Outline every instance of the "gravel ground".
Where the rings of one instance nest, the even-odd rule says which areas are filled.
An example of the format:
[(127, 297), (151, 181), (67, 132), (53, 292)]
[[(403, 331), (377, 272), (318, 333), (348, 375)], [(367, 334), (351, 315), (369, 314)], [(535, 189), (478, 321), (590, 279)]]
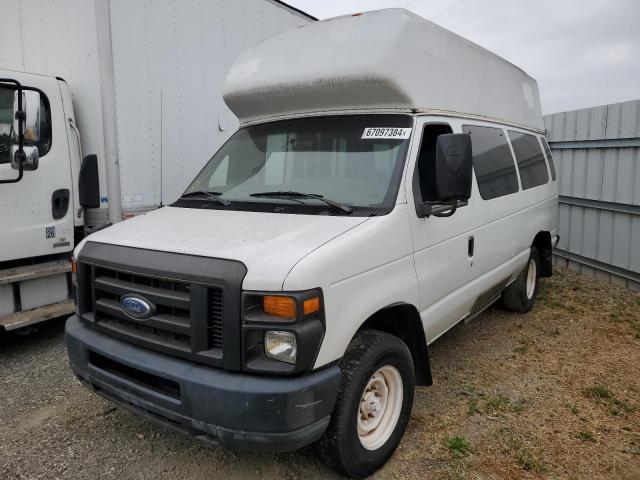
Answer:
[[(469, 324), (459, 325), (431, 347), (435, 385), (418, 389), (409, 428), (395, 456), (374, 478), (505, 479), (509, 478), (640, 479), (640, 295), (561, 270), (552, 279), (544, 280), (538, 303), (532, 312), (521, 316), (493, 307)], [(80, 385), (68, 370), (63, 334), (63, 320), (54, 321), (25, 336), (0, 337), (0, 478), (109, 478), (126, 479), (253, 478), (280, 479), (338, 478), (317, 460), (311, 448), (290, 454), (264, 455), (232, 452), (173, 433), (114, 407)]]

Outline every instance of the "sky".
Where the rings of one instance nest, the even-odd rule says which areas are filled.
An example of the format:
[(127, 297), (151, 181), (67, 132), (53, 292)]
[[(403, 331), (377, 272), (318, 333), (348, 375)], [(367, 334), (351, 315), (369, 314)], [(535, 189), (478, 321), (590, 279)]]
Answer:
[(321, 19), (339, 15), (391, 7), (404, 7), (498, 54), (526, 71), (538, 81), (544, 114), (577, 109), (629, 100), (640, 99), (640, 0), (287, 0), (289, 4)]

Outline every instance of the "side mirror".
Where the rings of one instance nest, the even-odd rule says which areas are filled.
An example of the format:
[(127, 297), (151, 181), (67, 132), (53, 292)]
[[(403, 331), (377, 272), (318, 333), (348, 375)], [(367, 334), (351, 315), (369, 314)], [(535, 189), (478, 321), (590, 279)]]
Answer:
[(471, 138), (469, 134), (442, 134), (437, 137), (435, 161), (433, 168), (429, 174), (434, 176), (432, 183), (435, 189), (435, 199), (418, 205), (418, 216), (427, 217), (431, 215), (444, 217), (453, 215), (457, 209), (466, 206), (471, 195), (472, 175), (472, 149)]
[(87, 208), (100, 208), (100, 202), (98, 168), (97, 155), (93, 154), (85, 156), (82, 161), (79, 176), (79, 202), (82, 207)]
[[(20, 94), (17, 90), (14, 95), (14, 111), (23, 113), (14, 116), (13, 127), (14, 137), (16, 143), (11, 146), (11, 167), (16, 170), (20, 170), (21, 163), (23, 171), (32, 171), (37, 169), (39, 164), (39, 152), (37, 146), (41, 138), (40, 126), (41, 128), (41, 97), (39, 92), (31, 90), (23, 90)], [(17, 136), (20, 131), (20, 122), (22, 122), (23, 142), (23, 155), (19, 151), (19, 145)], [(20, 110), (20, 104), (18, 96), (21, 94), (21, 99), (22, 110)]]
[(21, 164), (24, 171), (32, 171), (37, 169), (39, 164), (39, 156), (38, 147), (25, 145), (22, 152), (19, 151), (19, 146), (14, 143), (11, 147), (11, 167), (15, 170), (20, 170)]
[[(28, 144), (36, 144), (40, 141), (41, 113), (41, 96), (39, 92), (34, 90), (22, 90), (22, 100), (23, 122), (24, 141)], [(18, 93), (16, 90), (14, 98), (14, 112), (19, 111)], [(13, 129), (15, 133), (19, 132), (18, 123), (20, 120), (14, 117), (14, 127)]]

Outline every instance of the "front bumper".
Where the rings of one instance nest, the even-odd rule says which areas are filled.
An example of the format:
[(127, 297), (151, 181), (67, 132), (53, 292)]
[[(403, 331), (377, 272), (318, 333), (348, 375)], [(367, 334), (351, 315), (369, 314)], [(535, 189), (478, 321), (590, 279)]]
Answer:
[(230, 448), (263, 451), (288, 451), (298, 449), (320, 438), (327, 426), (333, 409), (341, 377), (341, 370), (334, 365), (309, 375), (298, 377), (270, 377), (231, 372), (197, 364), (138, 347), (95, 331), (72, 316), (67, 321), (65, 329), (70, 366), (82, 383), (114, 403), (154, 421), (195, 436), (213, 440)]

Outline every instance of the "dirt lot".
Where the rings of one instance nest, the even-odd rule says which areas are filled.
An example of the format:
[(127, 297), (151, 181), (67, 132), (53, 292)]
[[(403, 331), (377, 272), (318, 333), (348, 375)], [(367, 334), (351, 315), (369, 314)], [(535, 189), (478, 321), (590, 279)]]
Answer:
[[(640, 295), (561, 270), (553, 279), (545, 280), (535, 310), (528, 315), (513, 315), (494, 307), (470, 324), (457, 327), (431, 347), (435, 386), (418, 389), (410, 425), (402, 444), (388, 465), (373, 477), (380, 479), (402, 478), (489, 479), (507, 478), (640, 479)], [(292, 454), (266, 455), (235, 453), (174, 434), (113, 407), (81, 386), (68, 371), (63, 335), (63, 322), (57, 321), (26, 337), (6, 337), (0, 340), (0, 478), (116, 478), (120, 479), (255, 478), (280, 479), (336, 478), (308, 449)]]

